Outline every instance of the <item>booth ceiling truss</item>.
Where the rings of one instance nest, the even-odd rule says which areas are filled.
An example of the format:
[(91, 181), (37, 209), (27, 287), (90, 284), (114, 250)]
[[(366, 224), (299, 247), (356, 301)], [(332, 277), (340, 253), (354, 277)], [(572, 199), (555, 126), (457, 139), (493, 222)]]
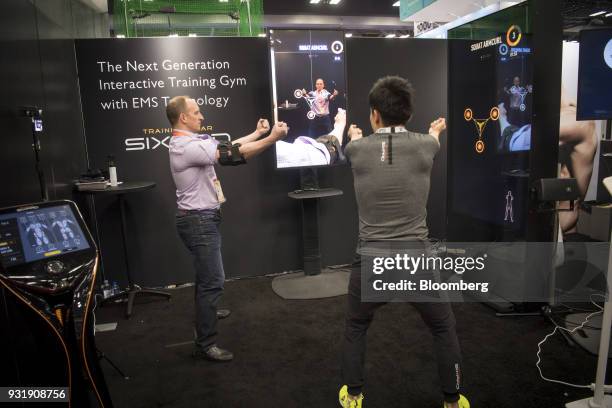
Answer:
[[(612, 16), (607, 15), (612, 12), (612, 0), (564, 0), (563, 5), (564, 29), (582, 29), (590, 27), (605, 26), (612, 26)], [(602, 15), (593, 16), (591, 14), (604, 11)]]
[(174, 35), (185, 36), (257, 36), (263, 32), (263, 0), (230, 0), (223, 2), (216, 0), (113, 0), (113, 27), (115, 35), (123, 35), (127, 37), (149, 37)]

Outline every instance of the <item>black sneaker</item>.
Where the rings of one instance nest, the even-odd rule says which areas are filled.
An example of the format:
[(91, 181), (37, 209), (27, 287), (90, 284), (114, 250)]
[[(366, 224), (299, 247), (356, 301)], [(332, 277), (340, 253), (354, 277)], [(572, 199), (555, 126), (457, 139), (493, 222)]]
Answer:
[(197, 359), (203, 359), (211, 361), (220, 362), (224, 362), (231, 361), (234, 357), (232, 352), (220, 348), (215, 344), (206, 350), (202, 350), (197, 348), (193, 353), (193, 357)]

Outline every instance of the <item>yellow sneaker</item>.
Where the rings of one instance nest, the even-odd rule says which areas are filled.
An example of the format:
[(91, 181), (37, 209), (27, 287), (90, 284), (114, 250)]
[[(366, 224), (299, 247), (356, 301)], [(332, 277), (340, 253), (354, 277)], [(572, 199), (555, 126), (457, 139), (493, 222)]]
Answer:
[[(466, 397), (465, 396), (460, 394), (460, 399), (457, 401), (459, 408), (470, 408), (470, 404)], [(448, 404), (444, 403), (442, 408), (446, 408)]]
[[(357, 399), (349, 399), (348, 389), (347, 385), (343, 385), (339, 392), (339, 402), (341, 407), (346, 408), (362, 408), (362, 402), (364, 397), (363, 394), (360, 394)], [(469, 403), (468, 406), (469, 408)]]

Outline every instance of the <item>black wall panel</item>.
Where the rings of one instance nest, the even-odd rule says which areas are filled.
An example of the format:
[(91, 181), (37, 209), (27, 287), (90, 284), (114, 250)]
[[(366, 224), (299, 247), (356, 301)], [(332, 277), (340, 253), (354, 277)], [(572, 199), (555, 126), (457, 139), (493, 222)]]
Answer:
[(39, 1), (9, 0), (3, 2), (3, 12), (0, 18), (0, 50), (3, 56), (3, 62), (0, 66), (0, 87), (3, 96), (0, 100), (0, 135), (4, 153), (0, 162), (0, 172), (6, 175), (0, 195), (0, 207), (41, 200), (41, 195), (35, 165), (30, 120), (20, 115), (19, 106), (33, 105), (43, 108), (44, 131), (41, 135), (41, 159), (50, 198), (74, 198), (72, 191), (72, 180), (86, 169), (86, 159), (80, 100), (78, 89), (74, 51), (74, 30), (73, 7), (81, 11), (81, 25), (95, 17), (93, 11), (84, 14), (82, 7), (73, 0), (55, 0)]

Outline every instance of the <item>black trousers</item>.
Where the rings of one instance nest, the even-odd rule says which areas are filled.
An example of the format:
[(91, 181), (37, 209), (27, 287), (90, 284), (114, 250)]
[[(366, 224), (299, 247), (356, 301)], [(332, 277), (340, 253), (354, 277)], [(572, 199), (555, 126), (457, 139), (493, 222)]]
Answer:
[(317, 116), (313, 119), (309, 121), (309, 136), (312, 138), (316, 138), (320, 136), (327, 135), (333, 130), (332, 121), (331, 123), (330, 114), (322, 116)]
[[(344, 383), (348, 385), (348, 390), (351, 395), (359, 395), (364, 385), (364, 379), (367, 331), (374, 317), (375, 312), (386, 303), (371, 303), (361, 302), (361, 261), (356, 261), (352, 266), (348, 292), (348, 310), (345, 327), (342, 363), (342, 371)], [(450, 303), (411, 303), (417, 310), (428, 327), (434, 338), (434, 347), (437, 358), (438, 371), (445, 402), (454, 402), (458, 400), (462, 380), (461, 363), (461, 352), (455, 329), (456, 323)], [(410, 341), (407, 335), (406, 341)]]

